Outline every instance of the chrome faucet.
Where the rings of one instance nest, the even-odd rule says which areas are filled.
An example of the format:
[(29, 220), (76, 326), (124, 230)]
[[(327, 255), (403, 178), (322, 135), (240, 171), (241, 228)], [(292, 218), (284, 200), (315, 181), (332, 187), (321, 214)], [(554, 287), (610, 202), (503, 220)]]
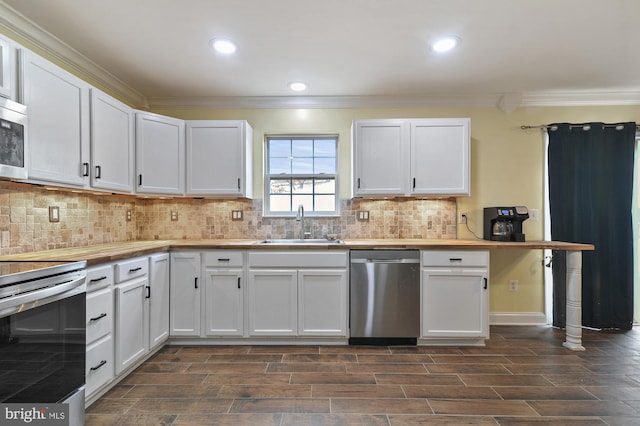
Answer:
[(304, 208), (302, 204), (301, 203), (298, 207), (296, 218), (296, 221), (299, 221), (301, 226), (300, 227), (300, 239), (304, 239), (305, 235), (304, 230)]

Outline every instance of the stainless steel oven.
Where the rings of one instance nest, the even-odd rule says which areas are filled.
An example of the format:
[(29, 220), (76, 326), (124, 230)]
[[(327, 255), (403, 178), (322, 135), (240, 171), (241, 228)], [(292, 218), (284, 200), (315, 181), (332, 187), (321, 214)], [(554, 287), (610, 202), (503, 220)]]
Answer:
[(86, 262), (0, 262), (0, 403), (69, 403), (69, 425), (82, 425), (84, 420), (85, 355), (86, 349)]

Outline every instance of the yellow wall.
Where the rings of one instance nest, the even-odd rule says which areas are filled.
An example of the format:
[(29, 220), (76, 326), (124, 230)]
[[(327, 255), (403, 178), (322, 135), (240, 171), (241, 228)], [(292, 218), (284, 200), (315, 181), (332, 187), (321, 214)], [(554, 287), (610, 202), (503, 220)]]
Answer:
[[(523, 224), (527, 240), (543, 239), (543, 207), (544, 150), (542, 133), (538, 130), (521, 130), (520, 125), (536, 125), (557, 122), (576, 122), (599, 121), (607, 122), (640, 121), (640, 106), (619, 106), (614, 107), (536, 107), (520, 108), (508, 115), (493, 107), (441, 107), (378, 109), (305, 109), (195, 110), (156, 110), (155, 112), (185, 119), (247, 119), (254, 129), (254, 193), (256, 198), (262, 198), (263, 186), (263, 136), (270, 133), (289, 133), (338, 132), (340, 141), (340, 198), (347, 198), (349, 194), (351, 123), (354, 119), (375, 118), (447, 117), (471, 117), (471, 196), (457, 199), (458, 212), (467, 212), (471, 230), (482, 237), (482, 210), (485, 206), (500, 205), (523, 205), (540, 210), (540, 222), (527, 221)], [(544, 312), (543, 255), (541, 250), (524, 251), (493, 251), (491, 257), (491, 283), (490, 312)], [(459, 224), (457, 238), (475, 238), (468, 230)], [(508, 282), (511, 278), (519, 280), (519, 292), (508, 292)]]
[[(368, 118), (471, 117), (471, 196), (457, 199), (458, 212), (466, 212), (469, 218), (469, 228), (482, 237), (482, 208), (493, 205), (522, 205), (539, 209), (542, 217), (544, 152), (541, 132), (536, 130), (523, 131), (519, 127), (524, 124), (536, 125), (557, 122), (577, 122), (600, 121), (607, 122), (640, 121), (640, 106), (580, 107), (534, 107), (520, 108), (508, 115), (493, 107), (430, 107), (355, 109), (309, 109), (183, 110), (153, 110), (158, 113), (185, 119), (247, 119), (254, 129), (254, 198), (262, 198), (263, 188), (263, 136), (270, 133), (319, 133), (338, 132), (340, 143), (340, 197), (347, 198), (350, 192), (348, 179), (350, 175), (350, 128), (352, 120)], [(491, 312), (544, 312), (544, 298), (541, 251), (493, 251), (491, 258)], [(524, 231), (529, 240), (543, 239), (543, 223), (529, 220), (524, 223)], [(63, 64), (29, 43), (4, 29), (0, 30), (14, 39), (77, 74), (77, 70)], [(507, 284), (510, 279), (519, 280), (519, 291), (514, 293), (507, 291)], [(472, 234), (462, 226), (458, 226), (458, 238), (473, 238)]]

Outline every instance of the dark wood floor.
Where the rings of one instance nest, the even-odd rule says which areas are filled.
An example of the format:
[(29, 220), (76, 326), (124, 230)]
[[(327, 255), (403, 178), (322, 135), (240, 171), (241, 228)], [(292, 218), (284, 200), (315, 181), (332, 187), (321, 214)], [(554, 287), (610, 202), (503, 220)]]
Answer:
[(565, 332), (547, 327), (517, 327), (494, 326), (485, 348), (379, 347), (347, 346), (233, 346), (183, 347), (167, 346), (117, 386), (87, 409), (87, 425), (384, 425), (454, 425), (469, 424), (492, 425), (640, 425), (640, 331), (615, 332), (584, 331), (585, 352), (576, 352), (562, 348)]

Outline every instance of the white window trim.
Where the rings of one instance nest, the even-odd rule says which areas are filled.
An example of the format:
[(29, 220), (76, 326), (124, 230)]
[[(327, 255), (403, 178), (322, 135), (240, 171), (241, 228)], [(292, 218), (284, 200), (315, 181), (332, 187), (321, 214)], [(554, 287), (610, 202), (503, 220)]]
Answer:
[(270, 180), (272, 177), (276, 178), (283, 175), (269, 175), (269, 140), (276, 139), (317, 139), (328, 138), (335, 139), (336, 147), (335, 166), (336, 174), (306, 174), (284, 175), (288, 177), (294, 176), (301, 178), (313, 178), (330, 177), (334, 178), (335, 184), (335, 211), (305, 211), (305, 217), (340, 217), (339, 186), (339, 173), (338, 169), (339, 163), (339, 135), (335, 133), (322, 133), (302, 134), (296, 133), (294, 134), (275, 134), (265, 135), (263, 148), (264, 156), (264, 196), (263, 217), (277, 218), (280, 217), (295, 217), (298, 211), (286, 212), (270, 212)]

